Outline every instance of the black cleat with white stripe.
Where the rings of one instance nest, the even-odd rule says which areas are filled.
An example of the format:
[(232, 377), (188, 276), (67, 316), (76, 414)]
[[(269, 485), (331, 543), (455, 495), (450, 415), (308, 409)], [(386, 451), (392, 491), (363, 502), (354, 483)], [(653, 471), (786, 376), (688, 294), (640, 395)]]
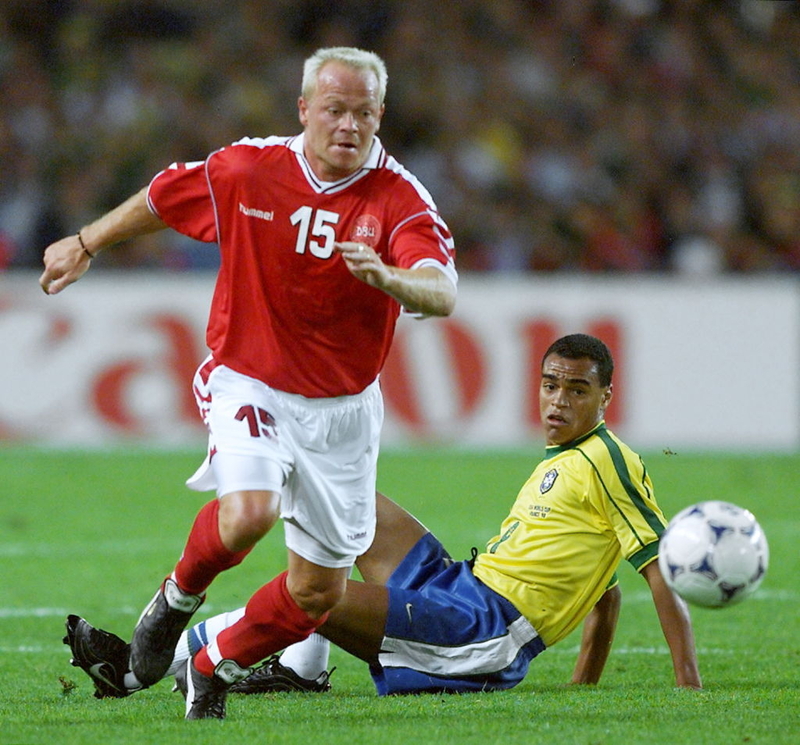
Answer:
[(124, 678), (128, 670), (130, 646), (119, 637), (109, 632), (95, 628), (82, 618), (76, 615), (68, 615), (66, 622), (66, 635), (63, 639), (63, 643), (69, 646), (72, 653), (71, 664), (82, 669), (91, 679), (95, 687), (94, 696), (99, 699), (108, 698), (124, 698), (135, 691), (125, 688)]

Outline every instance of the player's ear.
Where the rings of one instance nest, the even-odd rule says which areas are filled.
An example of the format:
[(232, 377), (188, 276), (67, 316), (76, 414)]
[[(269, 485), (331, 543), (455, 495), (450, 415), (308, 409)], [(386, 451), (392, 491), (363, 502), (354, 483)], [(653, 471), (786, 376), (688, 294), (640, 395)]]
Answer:
[(601, 404), (604, 413), (613, 398), (613, 385), (609, 384), (604, 393), (602, 397)]
[(308, 121), (308, 114), (307, 116), (308, 107), (306, 101), (301, 95), (298, 99), (298, 107), (299, 119), (302, 126), (306, 128)]

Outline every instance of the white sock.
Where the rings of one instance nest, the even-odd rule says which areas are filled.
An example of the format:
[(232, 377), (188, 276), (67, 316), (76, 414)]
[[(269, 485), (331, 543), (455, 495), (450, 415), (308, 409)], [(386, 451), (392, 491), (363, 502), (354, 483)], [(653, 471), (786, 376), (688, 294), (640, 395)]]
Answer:
[(141, 689), (142, 685), (136, 676), (132, 672), (128, 671), (124, 676), (123, 683), (126, 689), (130, 691), (136, 691)]
[(176, 648), (172, 663), (166, 675), (173, 675), (191, 657), (203, 647), (214, 641), (220, 632), (237, 622), (244, 615), (245, 607), (236, 610), (219, 614), (196, 624), (182, 633)]
[(306, 639), (287, 647), (280, 659), (281, 664), (291, 669), (300, 677), (310, 680), (316, 680), (321, 674), (327, 670), (330, 651), (330, 642), (318, 633), (313, 633)]

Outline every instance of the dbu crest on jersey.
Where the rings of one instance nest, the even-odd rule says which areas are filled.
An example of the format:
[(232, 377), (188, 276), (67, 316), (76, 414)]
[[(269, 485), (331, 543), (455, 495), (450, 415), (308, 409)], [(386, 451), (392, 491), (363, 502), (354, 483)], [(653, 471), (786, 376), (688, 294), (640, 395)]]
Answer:
[(372, 248), (376, 247), (381, 236), (381, 225), (378, 219), (372, 215), (368, 214), (360, 215), (355, 221), (351, 233), (350, 240), (356, 242), (366, 244)]
[(556, 469), (552, 469), (547, 471), (542, 479), (539, 489), (541, 494), (548, 492), (553, 486), (558, 476), (558, 472)]

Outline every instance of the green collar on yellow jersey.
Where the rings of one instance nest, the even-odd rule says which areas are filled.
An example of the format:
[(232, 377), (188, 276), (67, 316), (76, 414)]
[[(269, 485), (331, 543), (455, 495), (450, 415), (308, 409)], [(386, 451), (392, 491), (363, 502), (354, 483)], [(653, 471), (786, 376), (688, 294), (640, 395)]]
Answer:
[(568, 443), (561, 445), (554, 445), (546, 446), (544, 460), (548, 459), (553, 457), (558, 454), (576, 447), (592, 436), (607, 429), (604, 420), (596, 425), (593, 429), (583, 435)]

